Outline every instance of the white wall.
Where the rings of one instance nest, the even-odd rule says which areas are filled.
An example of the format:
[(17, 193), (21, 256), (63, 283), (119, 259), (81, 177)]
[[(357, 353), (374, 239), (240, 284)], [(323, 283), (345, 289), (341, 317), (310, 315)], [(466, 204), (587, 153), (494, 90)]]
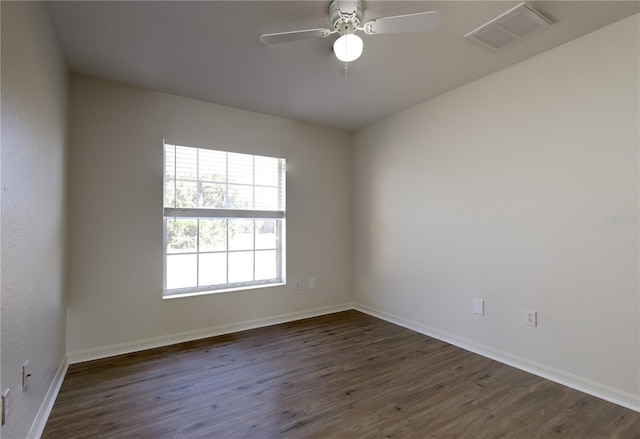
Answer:
[[(320, 312), (349, 307), (351, 300), (350, 174), (351, 170), (350, 134), (344, 132), (80, 76), (72, 75), (70, 88), (70, 209), (68, 333), (68, 351), (73, 361), (216, 333), (208, 329), (223, 327), (227, 330)], [(239, 152), (285, 157), (287, 161), (287, 286), (266, 288), (168, 300), (162, 300), (162, 262), (163, 138), (184, 145), (205, 146)], [(302, 279), (303, 290), (294, 292), (291, 280)], [(317, 289), (308, 289), (308, 277), (317, 278)]]
[[(4, 438), (22, 438), (26, 437), (65, 356), (65, 298), (64, 277), (66, 268), (65, 245), (66, 208), (65, 199), (67, 72), (57, 41), (43, 4), (32, 2), (2, 2), (2, 72), (1, 172), (1, 268), (0, 272), (1, 308), (1, 388), (10, 390), (9, 416), (1, 431)], [(22, 363), (30, 360), (32, 375), (27, 393), (21, 393)]]
[[(639, 65), (638, 20), (636, 15), (477, 81), (358, 131), (354, 141), (354, 301), (363, 309), (552, 378), (639, 409), (640, 346), (638, 228)], [(539, 326), (534, 329), (523, 324), (526, 309), (538, 311)], [(486, 316), (473, 315), (472, 298), (486, 299)]]

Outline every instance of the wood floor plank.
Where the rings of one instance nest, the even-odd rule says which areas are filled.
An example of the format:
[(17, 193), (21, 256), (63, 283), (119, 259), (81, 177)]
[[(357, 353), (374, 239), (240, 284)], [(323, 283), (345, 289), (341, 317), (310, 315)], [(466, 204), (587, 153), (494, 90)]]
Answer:
[(640, 439), (640, 414), (356, 311), (345, 312), (78, 364), (70, 366), (44, 432), (43, 439), (125, 438), (173, 439), (210, 438), (238, 439), (243, 438), (348, 438), (371, 439), (394, 438), (605, 438)]

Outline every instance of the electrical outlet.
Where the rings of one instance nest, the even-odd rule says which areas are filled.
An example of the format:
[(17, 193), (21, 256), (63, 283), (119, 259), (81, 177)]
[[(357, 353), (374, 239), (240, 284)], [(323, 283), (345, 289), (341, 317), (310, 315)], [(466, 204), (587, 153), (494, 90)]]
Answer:
[(9, 415), (9, 401), (10, 389), (6, 389), (2, 394), (1, 413), (1, 425), (5, 425)]
[(295, 283), (295, 290), (300, 290), (301, 288), (301, 282), (300, 280), (296, 280)]
[(23, 365), (22, 368), (22, 392), (26, 392), (28, 388), (28, 385), (29, 379), (32, 375), (30, 372), (30, 367), (28, 359)]
[(317, 278), (313, 277), (309, 279), (309, 288), (311, 289), (315, 289), (316, 287), (316, 279)]
[(537, 325), (537, 312), (535, 311), (526, 311), (525, 314), (525, 323), (526, 325), (536, 327)]

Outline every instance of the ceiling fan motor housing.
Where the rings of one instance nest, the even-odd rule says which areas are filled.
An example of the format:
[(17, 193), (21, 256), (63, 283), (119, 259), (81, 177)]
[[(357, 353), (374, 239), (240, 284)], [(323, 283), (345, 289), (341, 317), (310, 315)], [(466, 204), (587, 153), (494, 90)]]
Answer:
[(342, 35), (346, 27), (343, 25), (347, 24), (349, 28), (353, 29), (361, 23), (364, 15), (364, 8), (361, 0), (333, 0), (329, 7), (329, 12), (330, 20), (336, 30)]

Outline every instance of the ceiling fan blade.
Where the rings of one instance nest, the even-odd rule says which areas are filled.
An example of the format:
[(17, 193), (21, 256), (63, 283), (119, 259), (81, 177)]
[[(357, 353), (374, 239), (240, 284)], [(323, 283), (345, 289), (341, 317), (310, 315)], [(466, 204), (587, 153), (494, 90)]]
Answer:
[(264, 44), (275, 44), (294, 41), (328, 36), (331, 32), (327, 29), (321, 28), (316, 29), (312, 29), (279, 33), (265, 34), (260, 37), (260, 41)]
[(365, 23), (364, 28), (365, 33), (370, 34), (402, 33), (431, 31), (437, 27), (439, 23), (439, 11), (426, 12), (404, 15), (386, 17), (375, 19)]

